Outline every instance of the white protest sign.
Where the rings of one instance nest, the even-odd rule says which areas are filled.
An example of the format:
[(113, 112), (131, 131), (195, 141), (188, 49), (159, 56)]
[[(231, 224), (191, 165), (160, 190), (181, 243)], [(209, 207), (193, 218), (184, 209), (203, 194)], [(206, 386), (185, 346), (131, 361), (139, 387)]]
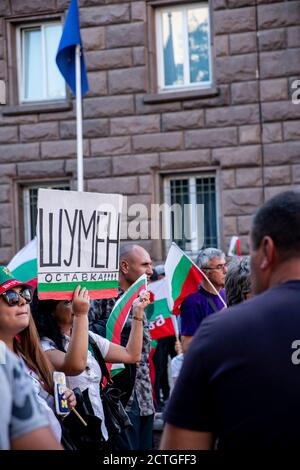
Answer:
[(71, 299), (77, 284), (88, 289), (91, 298), (110, 298), (118, 295), (119, 236), (120, 232), (122, 201), (122, 196), (115, 194), (105, 194), (45, 189), (38, 189), (38, 218), (37, 227), (38, 249), (38, 295), (40, 299)]

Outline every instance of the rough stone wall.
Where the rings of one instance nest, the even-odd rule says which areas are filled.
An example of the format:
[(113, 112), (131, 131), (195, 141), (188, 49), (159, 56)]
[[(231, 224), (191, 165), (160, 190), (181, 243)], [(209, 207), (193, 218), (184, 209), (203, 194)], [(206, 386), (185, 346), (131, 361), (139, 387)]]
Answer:
[[(143, 96), (149, 92), (148, 71), (147, 14), (146, 1), (98, 0), (79, 0), (83, 41), (85, 46), (90, 91), (83, 100), (84, 120), (84, 146), (86, 191), (118, 192), (128, 195), (128, 203), (143, 202), (148, 206), (155, 200), (154, 177), (162, 171), (217, 168), (219, 176), (219, 213), (221, 224), (221, 245), (227, 250), (229, 237), (240, 234), (243, 250), (247, 250), (247, 238), (252, 214), (263, 201), (277, 192), (293, 186), (298, 187), (300, 180), (300, 106), (291, 103), (291, 82), (300, 77), (300, 1), (244, 0), (213, 0), (213, 20), (216, 85), (219, 91), (216, 97), (200, 97), (153, 104), (143, 102)], [(13, 180), (38, 180), (42, 178), (76, 177), (75, 107), (69, 111), (37, 112), (7, 116), (0, 113), (0, 263), (8, 262), (16, 248), (14, 233), (18, 228), (14, 218), (15, 197), (13, 193)], [(5, 18), (33, 14), (45, 15), (65, 9), (68, 3), (64, 0), (0, 0), (0, 79), (7, 79), (7, 47), (5, 29)], [(155, 248), (149, 243), (145, 245), (151, 250)], [(153, 250), (154, 259), (160, 253)]]

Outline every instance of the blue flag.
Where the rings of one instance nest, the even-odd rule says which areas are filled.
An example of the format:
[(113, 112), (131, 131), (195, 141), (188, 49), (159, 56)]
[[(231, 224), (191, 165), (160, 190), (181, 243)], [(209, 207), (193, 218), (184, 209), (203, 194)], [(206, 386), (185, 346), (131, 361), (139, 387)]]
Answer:
[[(56, 63), (61, 73), (75, 95), (76, 95), (75, 57), (76, 44), (82, 46), (80, 31), (79, 13), (77, 0), (71, 0), (58, 49), (56, 57)], [(81, 60), (81, 89), (82, 97), (88, 90), (87, 76), (83, 53), (81, 52), (80, 62)]]

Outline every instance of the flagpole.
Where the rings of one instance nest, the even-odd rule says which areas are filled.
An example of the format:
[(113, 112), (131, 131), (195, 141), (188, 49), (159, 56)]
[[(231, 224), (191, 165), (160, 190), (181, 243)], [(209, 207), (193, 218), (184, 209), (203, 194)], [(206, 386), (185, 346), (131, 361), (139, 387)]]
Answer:
[(176, 341), (179, 341), (179, 328), (177, 320), (177, 316), (176, 316), (172, 314), (171, 317), (171, 318), (173, 325), (175, 333)]
[(83, 191), (83, 144), (82, 121), (82, 107), (81, 84), (81, 67), (80, 60), (81, 50), (81, 46), (76, 44), (75, 57), (76, 93), (76, 118), (77, 140), (77, 191)]
[(208, 283), (212, 288), (223, 304), (225, 308), (227, 308), (227, 304), (226, 303), (220, 294), (215, 287), (211, 282), (203, 271), (194, 263), (192, 259), (188, 257), (180, 247), (174, 242), (172, 242), (176, 247), (176, 248), (180, 250), (184, 256), (188, 258), (191, 262), (200, 272)]

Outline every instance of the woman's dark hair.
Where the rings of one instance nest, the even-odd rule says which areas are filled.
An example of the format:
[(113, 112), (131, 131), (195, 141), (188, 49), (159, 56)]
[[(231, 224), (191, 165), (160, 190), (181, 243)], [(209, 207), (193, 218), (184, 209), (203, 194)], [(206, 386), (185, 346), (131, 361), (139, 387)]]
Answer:
[(16, 336), (13, 341), (14, 352), (18, 355), (22, 356), (29, 368), (36, 372), (48, 393), (53, 394), (53, 380), (52, 375), (53, 371), (53, 367), (41, 347), (38, 334), (35, 323), (31, 314), (29, 317), (29, 325)]
[(61, 333), (57, 322), (52, 314), (59, 302), (58, 300), (39, 300), (35, 291), (31, 305), (31, 309), (33, 318), (40, 338), (46, 337), (53, 340), (58, 350), (65, 352), (64, 343), (64, 337)]

